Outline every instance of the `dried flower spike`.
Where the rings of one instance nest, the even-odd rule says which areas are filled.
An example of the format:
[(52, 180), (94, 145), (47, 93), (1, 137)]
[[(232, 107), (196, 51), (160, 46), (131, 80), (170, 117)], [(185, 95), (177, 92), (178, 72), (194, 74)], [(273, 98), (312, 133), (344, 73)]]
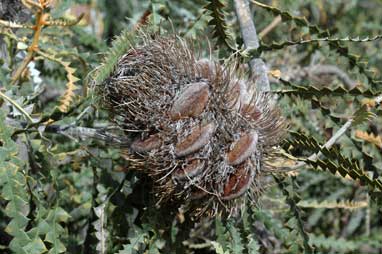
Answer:
[(196, 59), (191, 47), (184, 41), (174, 36), (144, 36), (143, 42), (133, 47), (121, 57), (112, 75), (98, 87), (99, 94), (103, 97), (103, 102), (112, 114), (114, 122), (125, 130), (127, 134), (134, 137), (128, 153), (133, 168), (142, 168), (152, 176), (157, 186), (155, 190), (160, 202), (174, 202), (180, 205), (186, 203), (194, 207), (194, 211), (209, 211), (216, 212), (216, 208), (231, 208), (241, 203), (239, 198), (258, 193), (260, 175), (267, 171), (264, 162), (285, 133), (286, 125), (278, 110), (272, 102), (270, 93), (249, 94), (246, 88), (253, 81), (237, 75), (235, 69), (236, 64), (224, 66), (210, 60)]

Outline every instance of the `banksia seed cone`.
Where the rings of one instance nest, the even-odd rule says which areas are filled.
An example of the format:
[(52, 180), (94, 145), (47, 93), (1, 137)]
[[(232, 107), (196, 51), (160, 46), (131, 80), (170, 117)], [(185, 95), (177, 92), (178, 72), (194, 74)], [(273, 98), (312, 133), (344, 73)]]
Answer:
[(254, 81), (237, 77), (234, 63), (227, 67), (208, 60), (198, 60), (190, 47), (184, 40), (170, 36), (158, 37), (151, 38), (146, 37), (141, 44), (134, 47), (121, 57), (112, 75), (99, 86), (98, 90), (115, 123), (124, 129), (133, 138), (126, 156), (131, 167), (146, 170), (156, 183), (155, 192), (161, 202), (175, 202), (193, 205), (198, 212), (217, 211), (219, 207), (229, 208), (237, 206), (240, 197), (257, 194), (260, 187), (258, 183), (260, 175), (267, 170), (264, 163), (272, 153), (272, 147), (278, 144), (285, 131), (286, 126), (278, 110), (273, 104), (270, 94), (263, 93), (249, 94), (246, 87)]

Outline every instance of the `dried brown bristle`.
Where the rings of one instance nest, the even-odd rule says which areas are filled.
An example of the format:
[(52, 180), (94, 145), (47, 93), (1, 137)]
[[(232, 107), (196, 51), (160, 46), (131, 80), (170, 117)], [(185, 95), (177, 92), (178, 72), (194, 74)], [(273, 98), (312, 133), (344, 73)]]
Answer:
[(244, 89), (243, 81), (239, 80), (233, 80), (232, 84), (231, 84), (226, 93), (226, 104), (228, 108), (238, 110), (241, 105), (245, 91), (243, 91)]

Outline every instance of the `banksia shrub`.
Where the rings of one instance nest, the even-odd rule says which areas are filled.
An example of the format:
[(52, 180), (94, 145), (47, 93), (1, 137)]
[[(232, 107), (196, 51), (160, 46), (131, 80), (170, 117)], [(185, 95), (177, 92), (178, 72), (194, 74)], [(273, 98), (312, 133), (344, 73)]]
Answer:
[(103, 105), (110, 111), (112, 120), (132, 139), (125, 156), (129, 163), (128, 167), (145, 170), (154, 180), (154, 191), (159, 203), (167, 202), (181, 204), (185, 207), (192, 207), (195, 213), (214, 212), (221, 210), (230, 211), (243, 203), (242, 197), (256, 198), (261, 188), (260, 177), (269, 170), (265, 162), (272, 157), (272, 153), (285, 132), (286, 127), (270, 93), (251, 93), (246, 89), (250, 85), (254, 85), (252, 80), (240, 75), (236, 63), (225, 66), (211, 60), (197, 59), (191, 46), (185, 41), (175, 36), (151, 36), (142, 35), (143, 39), (120, 57), (111, 75), (98, 85), (97, 89), (102, 98)]

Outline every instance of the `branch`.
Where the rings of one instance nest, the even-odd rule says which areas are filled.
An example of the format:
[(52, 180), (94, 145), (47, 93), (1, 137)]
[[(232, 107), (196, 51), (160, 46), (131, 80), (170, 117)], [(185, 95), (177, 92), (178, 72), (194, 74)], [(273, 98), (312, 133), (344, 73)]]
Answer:
[(348, 89), (350, 89), (354, 88), (357, 84), (357, 82), (353, 80), (342, 70), (338, 67), (334, 65), (315, 65), (313, 66), (308, 68), (309, 75), (313, 75), (317, 76), (319, 75), (328, 74), (337, 76), (339, 80), (341, 80)]
[[(75, 139), (84, 140), (91, 139), (103, 141), (109, 144), (115, 145), (126, 146), (131, 143), (130, 139), (126, 138), (122, 138), (110, 132), (105, 128), (93, 128), (83, 127), (72, 125), (47, 125), (44, 130), (44, 132), (58, 134), (66, 136)], [(18, 122), (17, 120), (7, 117), (5, 121), (7, 125), (12, 126), (16, 128), (24, 128), (28, 126), (28, 123), (24, 122)]]
[[(334, 145), (339, 138), (349, 129), (352, 123), (353, 119), (349, 119), (330, 139), (321, 147), (325, 148), (324, 147), (329, 149), (330, 148)], [(290, 167), (290, 170), (296, 170), (306, 165), (306, 163), (302, 161), (301, 161), (295, 165)], [(321, 156), (322, 154), (320, 151), (319, 153), (315, 153), (308, 157), (309, 160), (315, 160)]]
[(91, 128), (76, 126), (62, 126), (54, 125), (52, 126), (47, 126), (46, 131), (51, 132), (56, 132), (57, 134), (61, 134), (66, 136), (73, 137), (78, 139), (83, 140), (91, 139), (100, 140), (112, 145), (118, 145), (125, 146), (131, 143), (129, 138), (122, 138), (112, 133), (107, 131), (103, 128), (99, 129)]
[(261, 39), (265, 36), (277, 26), (282, 20), (281, 16), (279, 14), (272, 22), (259, 33), (259, 38)]
[[(253, 23), (249, 6), (248, 0), (234, 0), (236, 15), (238, 19), (245, 47), (248, 49), (257, 49), (259, 46), (259, 41), (254, 23)], [(270, 91), (270, 86), (267, 74), (267, 69), (264, 62), (261, 58), (253, 58), (249, 63), (253, 77), (255, 78), (256, 88), (250, 87), (247, 89), (252, 93), (255, 89), (259, 91)]]
[[(300, 81), (307, 78), (314, 81), (319, 85), (328, 85), (327, 82), (322, 81), (319, 76), (324, 75), (333, 75), (337, 77), (349, 91), (354, 88), (358, 85), (357, 81), (353, 80), (349, 76), (346, 72), (335, 65), (325, 64), (317, 64), (312, 66), (302, 67), (290, 66), (285, 70), (283, 70), (283, 79), (289, 80), (296, 80)], [(281, 81), (271, 76), (269, 79), (271, 83), (278, 83)]]
[[(349, 119), (326, 143), (322, 146), (322, 148), (326, 148), (328, 149), (332, 147), (336, 142), (350, 127), (352, 125), (353, 119)], [(320, 151), (319, 153), (311, 155), (308, 159), (311, 160), (315, 160), (323, 154)]]

